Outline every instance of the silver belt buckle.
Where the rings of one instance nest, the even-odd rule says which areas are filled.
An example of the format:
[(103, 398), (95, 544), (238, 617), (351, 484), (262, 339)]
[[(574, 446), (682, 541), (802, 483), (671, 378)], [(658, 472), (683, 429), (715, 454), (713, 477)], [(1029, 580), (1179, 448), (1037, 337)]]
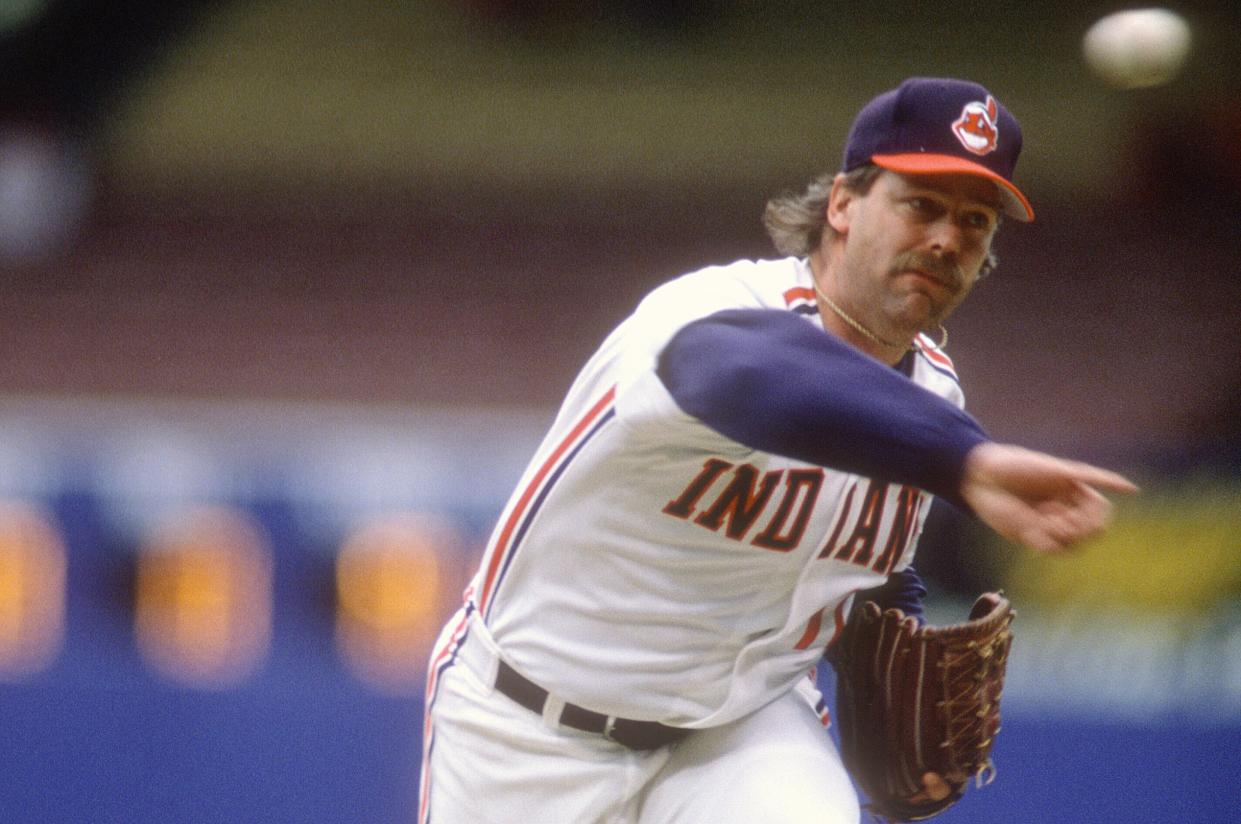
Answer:
[(608, 716), (605, 721), (604, 728), (601, 735), (606, 739), (615, 742), (613, 735), (615, 724), (617, 719), (616, 716)]

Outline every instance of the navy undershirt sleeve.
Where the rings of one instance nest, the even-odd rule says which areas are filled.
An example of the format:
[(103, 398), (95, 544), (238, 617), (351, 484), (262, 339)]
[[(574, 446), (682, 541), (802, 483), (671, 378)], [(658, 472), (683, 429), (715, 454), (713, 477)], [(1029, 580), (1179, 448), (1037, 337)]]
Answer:
[(966, 453), (988, 438), (978, 423), (961, 409), (793, 313), (779, 310), (736, 309), (722, 311), (686, 325), (676, 333), (659, 356), (657, 374), (679, 407), (723, 435), (752, 448), (881, 480), (917, 486), (968, 511), (958, 492)]
[(923, 600), (927, 596), (928, 592), (920, 576), (912, 565), (903, 570), (892, 573), (884, 584), (879, 587), (860, 592), (855, 600), (857, 604), (864, 603), (868, 600), (874, 600), (882, 611), (893, 608), (899, 609), (907, 616), (914, 617), (920, 625), (924, 620)]

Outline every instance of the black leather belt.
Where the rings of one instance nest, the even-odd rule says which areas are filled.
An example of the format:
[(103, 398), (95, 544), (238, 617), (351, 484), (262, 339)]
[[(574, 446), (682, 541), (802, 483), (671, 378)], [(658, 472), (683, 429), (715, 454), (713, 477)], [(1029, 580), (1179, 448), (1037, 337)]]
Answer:
[[(691, 731), (654, 722), (610, 717), (566, 702), (558, 723), (578, 730), (599, 735), (634, 750), (653, 750), (684, 738)], [(495, 686), (498, 691), (527, 709), (541, 715), (548, 697), (548, 691), (521, 675), (504, 661), (500, 661)]]

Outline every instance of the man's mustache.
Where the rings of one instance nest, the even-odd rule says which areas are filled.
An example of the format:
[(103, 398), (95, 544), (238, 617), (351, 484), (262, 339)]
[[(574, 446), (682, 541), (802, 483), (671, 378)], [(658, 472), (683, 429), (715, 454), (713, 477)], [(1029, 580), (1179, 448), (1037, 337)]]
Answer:
[(948, 288), (953, 292), (959, 292), (964, 282), (964, 272), (958, 264), (951, 259), (920, 252), (911, 251), (901, 254), (896, 260), (893, 268), (895, 272), (914, 270), (922, 271), (941, 281)]

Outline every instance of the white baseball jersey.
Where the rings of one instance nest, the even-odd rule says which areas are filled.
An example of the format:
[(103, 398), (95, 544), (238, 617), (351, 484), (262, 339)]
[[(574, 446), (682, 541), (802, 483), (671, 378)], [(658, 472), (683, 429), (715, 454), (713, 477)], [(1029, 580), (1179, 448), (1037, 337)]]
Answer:
[[(503, 655), (519, 671), (560, 698), (606, 714), (698, 729), (723, 724), (768, 704), (814, 667), (845, 616), (852, 593), (882, 584), (890, 572), (909, 565), (932, 498), (925, 492), (744, 447), (681, 410), (656, 372), (659, 355), (674, 334), (692, 321), (729, 309), (765, 309), (793, 313), (821, 329), (807, 261), (789, 259), (739, 262), (692, 272), (658, 288), (609, 336), (579, 374), (547, 435), (503, 512), (466, 597)], [(960, 408), (963, 400), (950, 360), (920, 336), (909, 378)]]

